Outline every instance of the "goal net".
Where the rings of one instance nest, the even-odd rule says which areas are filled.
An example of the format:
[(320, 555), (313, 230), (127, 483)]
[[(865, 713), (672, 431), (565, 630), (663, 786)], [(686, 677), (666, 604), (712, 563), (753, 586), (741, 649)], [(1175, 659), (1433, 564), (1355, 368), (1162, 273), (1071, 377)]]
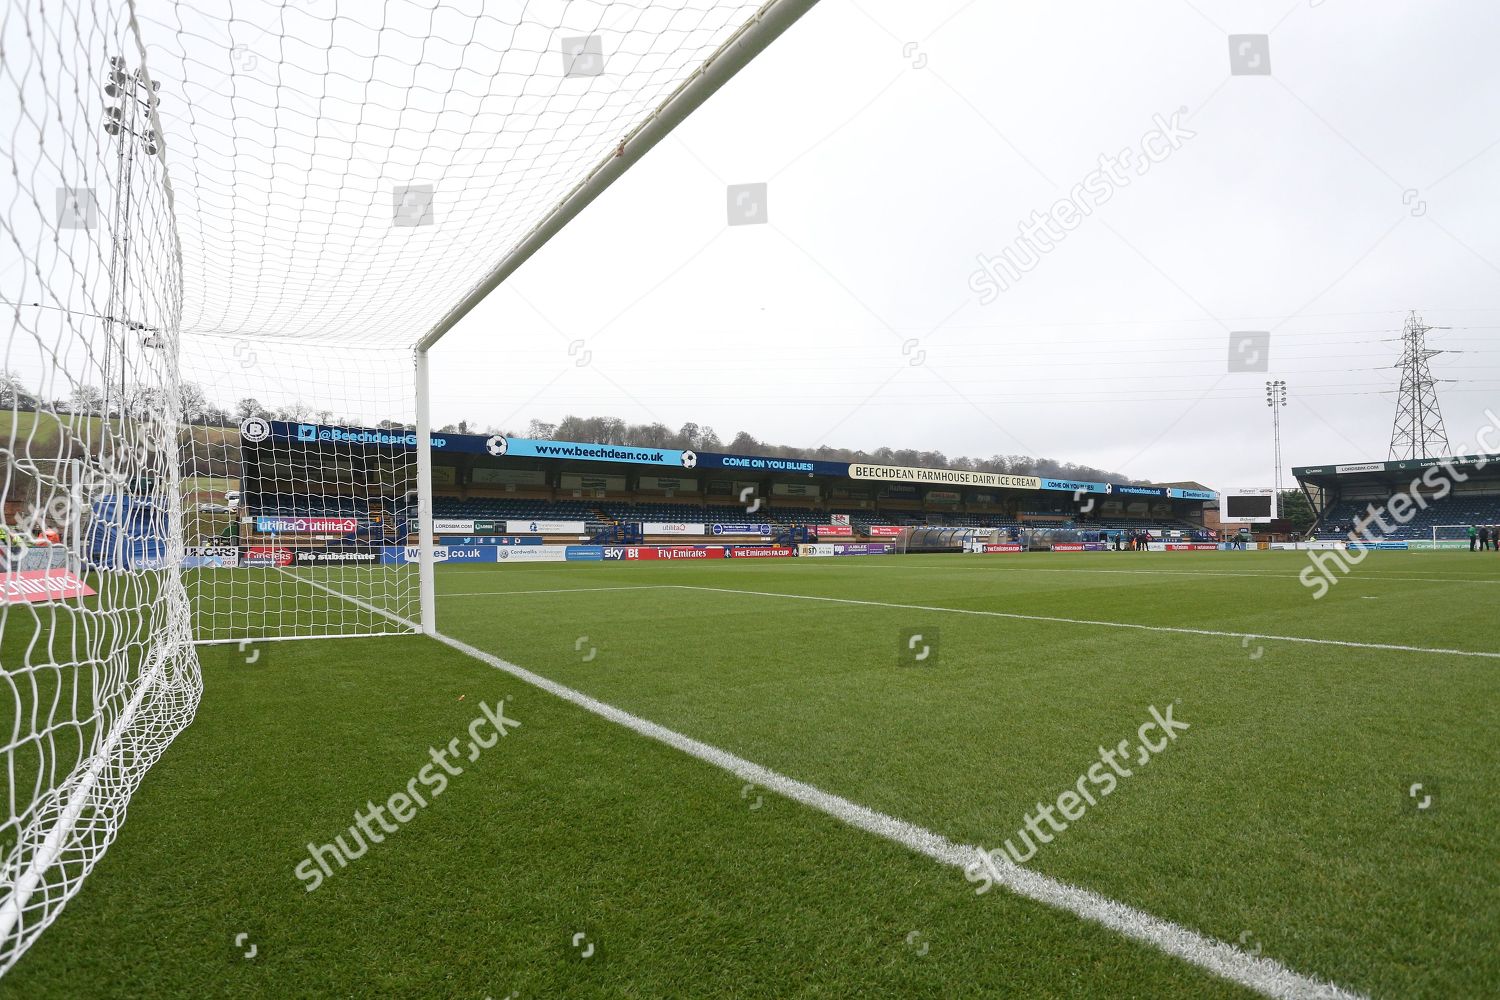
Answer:
[(145, 773), (193, 716), (201, 688), (179, 569), (181, 554), (178, 355), (182, 276), (155, 116), (156, 84), (141, 68), (138, 47), (122, 10), (86, 6), (44, 18), (35, 5), (11, 6), (0, 25), (4, 57), (4, 167), (3, 308), (10, 318), (0, 415), (5, 524), (0, 531), (0, 691), (0, 756), (6, 796), (0, 822), (0, 971), (8, 969), (78, 887), (118, 831), (127, 803)]
[(1468, 547), (1470, 540), (1470, 534), (1475, 528), (1469, 525), (1434, 525), (1432, 529), (1432, 541), (1436, 547), (1453, 548)]
[(7, 138), (0, 189), (0, 302), (12, 323), (0, 379), (5, 529), (1, 540), (0, 747), (7, 792), (0, 824), (0, 974), (9, 969), (76, 891), (117, 832), (134, 788), (195, 711), (202, 687), (194, 643), (382, 634), (434, 627), (425, 352), (476, 302), (814, 2), (810, 0), (531, 0), (519, 4), (453, 0), (60, 0), (0, 0), (0, 120)]

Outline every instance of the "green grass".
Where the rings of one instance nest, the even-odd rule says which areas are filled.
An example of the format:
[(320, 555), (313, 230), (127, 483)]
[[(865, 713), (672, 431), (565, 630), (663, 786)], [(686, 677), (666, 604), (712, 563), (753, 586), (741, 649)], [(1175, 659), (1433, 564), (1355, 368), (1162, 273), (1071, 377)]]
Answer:
[[(1168, 704), (1191, 729), (1027, 862), (1029, 867), (1375, 997), (1493, 996), (1500, 977), (1500, 797), (1491, 780), (1500, 764), (1500, 660), (961, 614), (947, 609), (1500, 653), (1492, 611), (1500, 591), (1500, 559), (1465, 553), (1375, 554), (1319, 602), (1295, 579), (1305, 555), (1230, 553), (889, 558), (752, 563), (439, 566), (443, 631), (613, 705), (958, 842), (997, 847), (1039, 802), (1054, 800), (1112, 745)], [(1091, 924), (996, 890), (978, 897), (960, 873), (743, 782), (423, 638), (261, 644), (255, 664), (233, 646), (204, 647), (205, 698), (198, 718), (146, 780), (116, 843), (56, 924), (0, 984), (4, 996), (875, 996), (1210, 997), (1247, 995), (1239, 988)], [(309, 894), (292, 872), (310, 841), (331, 842), (359, 806), (397, 791), (489, 701), (522, 723), (397, 833)], [(263, 606), (314, 622), (316, 592), (300, 585), (279, 605), (272, 574), (237, 576)], [(919, 631), (937, 650), (921, 667), (899, 662), (906, 637)], [(601, 961), (570, 959), (566, 941), (581, 928), (599, 940)], [(882, 603), (853, 604), (723, 592), (729, 589)], [(1406, 793), (1418, 780), (1437, 796), (1425, 812)], [(231, 946), (243, 930), (260, 950), (247, 962)]]

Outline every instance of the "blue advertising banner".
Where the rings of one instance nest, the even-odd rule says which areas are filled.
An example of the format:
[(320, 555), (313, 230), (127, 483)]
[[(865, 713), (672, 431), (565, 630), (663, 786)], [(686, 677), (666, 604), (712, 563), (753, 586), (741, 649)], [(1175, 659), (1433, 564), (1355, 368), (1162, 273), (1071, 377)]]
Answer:
[(669, 449), (651, 449), (620, 445), (607, 445), (498, 437), (478, 440), (487, 441), (486, 451), (495, 456), (527, 457), (597, 461), (632, 464), (664, 465), (684, 468), (695, 468), (698, 458), (691, 452)]
[(1170, 487), (1169, 492), (1170, 498), (1199, 501), (1210, 501), (1218, 498), (1218, 494), (1212, 491), (1179, 489)]
[[(434, 547), (434, 562), (496, 562), (497, 547), (491, 546), (452, 546), (440, 545)], [(417, 564), (420, 560), (420, 547), (415, 545), (406, 546), (386, 546), (382, 548), (380, 561), (384, 564)]]
[[(505, 456), (581, 460), (635, 464), (663, 465), (678, 468), (694, 468), (698, 462), (694, 453), (670, 449), (639, 448), (630, 446), (551, 441), (491, 435), (435, 434), (431, 438), (434, 451)], [(306, 444), (328, 443), (415, 449), (416, 433), (407, 430), (346, 427), (251, 418), (241, 423), (241, 441), (255, 443), (269, 439), (294, 441)]]
[[(240, 424), (242, 441), (249, 443), (258, 443), (268, 439), (296, 441), (303, 444), (326, 443), (339, 443), (407, 448), (416, 448), (416, 436), (414, 432), (398, 428), (382, 429), (299, 423), (285, 421), (250, 418)], [(448, 437), (433, 435), (432, 442), (435, 450), (448, 447)]]
[(1152, 497), (1164, 498), (1168, 496), (1168, 490), (1164, 488), (1135, 486), (1118, 484), (1111, 484), (1110, 493), (1117, 495), (1122, 495)]
[(710, 526), (711, 534), (716, 535), (758, 535), (767, 536), (772, 533), (770, 524), (731, 523), (727, 524), (714, 523)]
[(1075, 493), (1098, 493), (1102, 494), (1111, 492), (1109, 484), (1104, 483), (1043, 478), (1041, 482), (1041, 488), (1045, 490), (1065, 491)]
[(741, 472), (775, 472), (808, 473), (821, 476), (848, 477), (849, 463), (812, 460), (733, 455), (718, 453), (698, 453), (696, 457), (697, 467), (712, 470), (731, 470)]
[(565, 561), (602, 561), (604, 557), (604, 547), (597, 545), (574, 545), (565, 547)]
[(460, 537), (444, 536), (444, 544), (454, 546), (492, 545), (496, 546), (513, 545), (543, 545), (544, 539), (539, 535), (533, 536), (511, 535), (473, 535)]

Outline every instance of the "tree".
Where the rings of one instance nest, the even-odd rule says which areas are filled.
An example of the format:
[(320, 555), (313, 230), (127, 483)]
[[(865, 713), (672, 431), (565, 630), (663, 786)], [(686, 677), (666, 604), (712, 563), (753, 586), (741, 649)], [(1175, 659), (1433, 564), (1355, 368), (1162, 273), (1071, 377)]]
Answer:
[(1315, 514), (1305, 494), (1299, 489), (1287, 489), (1280, 493), (1279, 511), (1281, 518), (1290, 521), (1292, 530), (1298, 533), (1304, 532), (1311, 527), (1315, 519)]
[(179, 394), (181, 410), (181, 419), (183, 423), (204, 423), (204, 417), (211, 405), (201, 387), (195, 383), (188, 381), (183, 381), (179, 388)]
[(88, 414), (95, 415), (102, 414), (104, 402), (102, 390), (97, 386), (81, 384), (74, 387), (69, 398), (69, 410), (75, 414)]
[(37, 398), (27, 388), (18, 375), (11, 371), (0, 372), (0, 406), (8, 409), (29, 410), (36, 408)]
[(233, 414), (238, 420), (242, 421), (251, 417), (269, 417), (269, 413), (258, 400), (252, 397), (247, 397), (239, 400), (234, 409)]

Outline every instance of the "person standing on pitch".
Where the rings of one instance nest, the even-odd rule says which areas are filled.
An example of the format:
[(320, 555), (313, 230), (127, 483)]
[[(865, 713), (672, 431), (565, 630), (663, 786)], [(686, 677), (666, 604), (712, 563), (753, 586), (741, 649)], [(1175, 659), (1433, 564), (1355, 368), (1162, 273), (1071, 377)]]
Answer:
[(1477, 551), (1477, 529), (1471, 525), (1468, 529), (1468, 535), (1470, 543), (1470, 548), (1471, 552)]
[(1479, 547), (1480, 551), (1488, 551), (1490, 546), (1490, 531), (1488, 526), (1480, 526), (1478, 535), (1479, 541)]

